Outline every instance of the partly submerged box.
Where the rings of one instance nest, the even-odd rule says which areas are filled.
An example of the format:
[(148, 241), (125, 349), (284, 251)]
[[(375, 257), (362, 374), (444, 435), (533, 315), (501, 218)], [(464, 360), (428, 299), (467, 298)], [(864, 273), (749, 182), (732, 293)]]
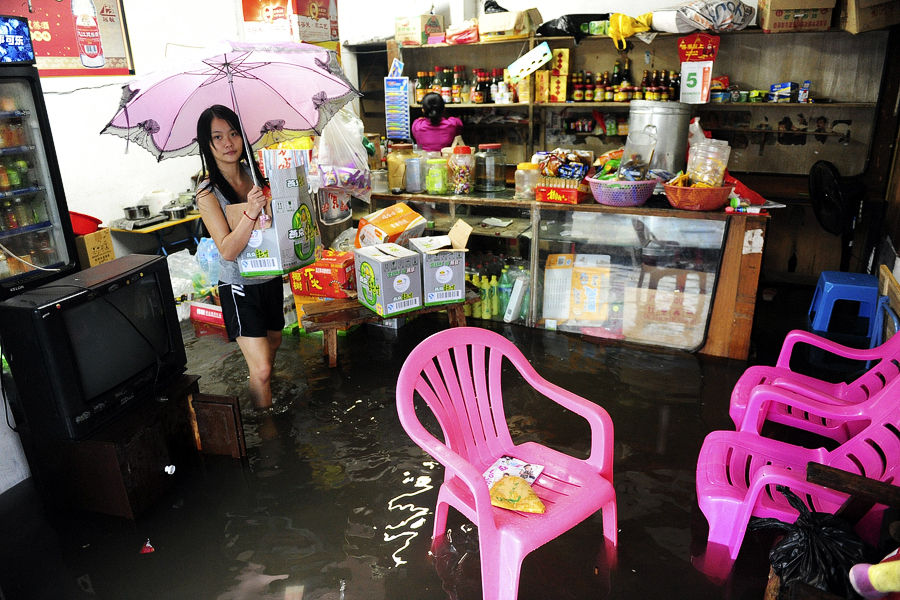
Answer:
[(355, 247), (360, 247), (385, 243), (395, 243), (399, 245), (405, 245), (410, 238), (417, 237), (423, 233), (427, 222), (423, 217), (403, 203), (397, 203), (391, 206), (374, 212), (364, 217), (360, 218), (355, 239)]
[[(271, 195), (265, 218), (258, 219), (247, 244), (236, 259), (242, 274), (247, 277), (281, 275), (311, 263), (315, 260), (315, 251), (319, 243), (319, 233), (315, 217), (314, 204), (307, 187), (306, 152), (289, 150), (262, 150), (264, 174), (269, 180)], [(226, 207), (226, 218), (232, 230), (236, 228), (248, 207), (247, 203), (231, 204)]]
[(535, 7), (525, 10), (483, 14), (479, 19), (478, 26), (481, 41), (490, 41), (526, 38), (538, 27), (542, 21), (541, 13)]
[(424, 305), (428, 306), (465, 301), (465, 262), (466, 248), (455, 248), (449, 235), (443, 235), (409, 239), (409, 248), (419, 253), (421, 258), (422, 285)]
[(761, 28), (767, 33), (809, 31), (824, 31), (830, 28), (834, 12), (835, 0), (759, 0), (758, 7), (758, 20)]
[(398, 45), (405, 46), (417, 46), (424, 45), (431, 35), (444, 32), (444, 24), (442, 15), (418, 15), (407, 17), (399, 17), (395, 19), (395, 40)]
[(289, 274), (291, 290), (294, 295), (315, 296), (321, 296), (333, 298), (347, 298), (355, 288), (354, 256), (352, 252), (339, 252), (326, 250), (320, 259), (309, 265), (300, 268)]
[(421, 261), (418, 253), (393, 243), (386, 243), (354, 249), (358, 299), (360, 303), (383, 317), (390, 316), (419, 309), (422, 305)]

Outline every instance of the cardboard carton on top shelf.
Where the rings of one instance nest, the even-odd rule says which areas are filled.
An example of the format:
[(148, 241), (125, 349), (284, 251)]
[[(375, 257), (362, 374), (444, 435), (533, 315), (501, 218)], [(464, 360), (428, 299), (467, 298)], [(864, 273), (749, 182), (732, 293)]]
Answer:
[(830, 28), (836, 0), (759, 0), (758, 9), (758, 17), (761, 28), (767, 33), (808, 31), (824, 31)]
[(900, 3), (895, 0), (841, 0), (839, 21), (841, 28), (851, 33), (857, 33), (884, 28), (900, 23)]
[(537, 27), (542, 21), (540, 13), (535, 7), (520, 11), (511, 11), (499, 13), (489, 13), (482, 15), (479, 19), (479, 33), (481, 41), (494, 41), (512, 39), (527, 38)]
[(399, 46), (420, 46), (425, 44), (430, 36), (436, 34), (444, 33), (444, 24), (442, 15), (418, 15), (407, 17), (399, 17), (395, 19), (395, 40)]

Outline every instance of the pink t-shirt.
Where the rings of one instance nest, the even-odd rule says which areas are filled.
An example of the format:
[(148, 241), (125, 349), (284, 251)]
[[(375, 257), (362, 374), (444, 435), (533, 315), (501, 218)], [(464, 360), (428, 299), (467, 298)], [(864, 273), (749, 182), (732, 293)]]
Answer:
[(446, 117), (442, 118), (440, 124), (436, 126), (432, 124), (430, 120), (424, 117), (420, 117), (413, 122), (412, 127), (412, 134), (420, 148), (426, 151), (439, 151), (445, 147), (449, 147), (456, 136), (461, 134), (463, 129), (463, 122), (457, 117)]

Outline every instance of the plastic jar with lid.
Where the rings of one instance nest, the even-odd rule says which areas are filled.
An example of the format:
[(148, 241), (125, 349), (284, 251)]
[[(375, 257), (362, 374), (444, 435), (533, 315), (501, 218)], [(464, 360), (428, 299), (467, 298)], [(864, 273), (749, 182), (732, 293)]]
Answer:
[(528, 162), (522, 162), (517, 165), (517, 169), (514, 176), (515, 182), (515, 198), (522, 199), (535, 199), (535, 186), (537, 185), (540, 174), (540, 166), (536, 164)]
[(474, 157), (469, 146), (457, 146), (453, 148), (453, 153), (448, 160), (448, 187), (451, 192), (455, 194), (467, 194), (471, 192), (474, 175)]
[(431, 158), (427, 160), (426, 189), (429, 194), (443, 195), (448, 193), (448, 171), (447, 160), (440, 158)]
[(399, 193), (405, 190), (406, 168), (406, 160), (410, 158), (415, 158), (418, 156), (414, 153), (412, 144), (401, 144), (393, 144), (392, 150), (387, 157), (388, 183), (391, 193)]
[(475, 157), (475, 190), (488, 192), (501, 191), (505, 189), (505, 178), (506, 156), (501, 150), (501, 144), (497, 143), (479, 144)]

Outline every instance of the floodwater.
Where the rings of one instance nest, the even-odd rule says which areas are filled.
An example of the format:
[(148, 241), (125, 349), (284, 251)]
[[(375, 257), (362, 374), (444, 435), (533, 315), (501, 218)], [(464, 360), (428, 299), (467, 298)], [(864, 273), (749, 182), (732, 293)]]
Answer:
[[(320, 337), (286, 336), (276, 362), (275, 387), (279, 411), (263, 418), (244, 410), (247, 460), (205, 456), (179, 468), (173, 488), (135, 521), (87, 513), (47, 514), (29, 481), (0, 496), (0, 598), (287, 600), (463, 600), (481, 598), (477, 536), (469, 524), (451, 509), (450, 536), (429, 555), (433, 510), (443, 469), (409, 440), (398, 421), (394, 404), (396, 377), (405, 356), (422, 339), (446, 325), (441, 315), (428, 315), (393, 331), (365, 325), (339, 338), (338, 367), (330, 369), (323, 358)], [(749, 534), (731, 575), (703, 573), (692, 563), (705, 547), (706, 523), (696, 506), (694, 476), (697, 452), (707, 432), (732, 425), (726, 415), (730, 389), (747, 364), (615, 343), (592, 343), (576, 336), (488, 322), (487, 326), (511, 338), (545, 378), (607, 408), (615, 427), (615, 476), (620, 530), (618, 552), (610, 556), (603, 545), (600, 513), (525, 558), (518, 598), (522, 600), (632, 598), (761, 598), (767, 576), (766, 541)], [(510, 379), (505, 392), (508, 417), (515, 441), (540, 440), (564, 451), (584, 455), (589, 445), (585, 422), (535, 394), (523, 382)], [(199, 374), (203, 393), (238, 395), (246, 409), (246, 369), (236, 346), (214, 336), (195, 337), (190, 327), (184, 329), (190, 373)], [(146, 543), (155, 551), (141, 553)]]

